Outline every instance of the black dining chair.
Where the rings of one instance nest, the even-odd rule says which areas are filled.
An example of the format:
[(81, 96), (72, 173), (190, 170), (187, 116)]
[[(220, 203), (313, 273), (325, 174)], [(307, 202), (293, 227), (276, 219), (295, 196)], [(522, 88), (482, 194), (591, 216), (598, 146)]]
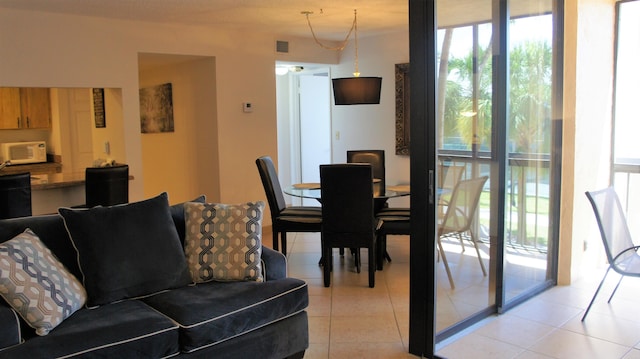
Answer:
[(270, 156), (263, 156), (256, 159), (256, 163), (269, 205), (272, 223), (273, 241), (272, 245), (274, 250), (279, 250), (279, 239), (281, 243), (281, 251), (285, 256), (287, 252), (287, 232), (321, 232), (322, 215), (321, 208), (312, 206), (287, 206), (284, 196), (273, 161)]
[(371, 164), (372, 168), (374, 183), (374, 195), (379, 196), (385, 193), (386, 185), (385, 154), (384, 150), (347, 150), (347, 163), (367, 163)]
[(100, 205), (105, 206), (129, 203), (129, 166), (125, 164), (103, 167), (87, 167), (85, 171), (85, 206), (89, 208)]
[(21, 173), (17, 174), (0, 175), (0, 219), (12, 218), (30, 216), (32, 215), (31, 181), (31, 177), (30, 173)]
[(333, 248), (354, 248), (356, 271), (360, 272), (361, 263), (360, 258), (360, 248), (367, 248), (368, 254), (369, 287), (373, 288), (375, 284), (376, 260), (376, 240), (375, 231), (376, 223), (373, 210), (373, 180), (371, 164), (352, 163), (354, 164), (336, 164), (320, 165), (321, 196), (322, 206), (322, 229), (321, 233), (324, 285), (329, 288), (332, 266), (332, 258)]

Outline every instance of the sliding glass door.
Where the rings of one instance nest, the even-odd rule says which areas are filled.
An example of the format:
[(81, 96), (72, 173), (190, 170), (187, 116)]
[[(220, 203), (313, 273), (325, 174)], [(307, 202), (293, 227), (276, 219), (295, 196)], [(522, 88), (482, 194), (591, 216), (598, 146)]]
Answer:
[[(412, 229), (412, 261), (423, 255), (432, 260), (422, 274), (412, 263), (412, 289), (410, 351), (418, 355), (418, 347), (427, 348), (492, 314), (501, 312), (554, 284), (556, 275), (557, 212), (559, 207), (559, 165), (561, 110), (561, 55), (557, 48), (561, 34), (561, 3), (544, 0), (508, 0), (426, 1), (410, 0), (411, 92), (412, 215), (433, 218), (433, 222)], [(463, 190), (479, 179), (483, 182), (478, 192)], [(414, 184), (424, 182), (424, 192), (413, 193)], [(433, 281), (434, 289), (417, 290), (414, 286), (428, 285)], [(457, 230), (451, 230), (450, 215), (456, 216)], [(432, 197), (432, 182), (440, 195)], [(424, 346), (412, 345), (411, 341), (420, 341)], [(420, 327), (419, 320), (426, 320), (425, 327)], [(421, 354), (430, 357), (434, 354), (426, 351)]]

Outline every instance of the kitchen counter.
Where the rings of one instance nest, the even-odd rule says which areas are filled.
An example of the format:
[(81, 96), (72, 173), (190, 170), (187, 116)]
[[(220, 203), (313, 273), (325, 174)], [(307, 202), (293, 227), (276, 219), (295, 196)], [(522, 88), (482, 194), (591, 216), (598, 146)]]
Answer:
[(84, 172), (80, 172), (76, 173), (64, 173), (42, 174), (32, 174), (31, 187), (32, 191), (69, 187), (73, 186), (84, 185), (85, 181), (85, 176)]
[[(85, 172), (77, 172), (75, 173), (65, 173), (43, 174), (38, 174), (32, 175), (31, 186), (32, 191), (39, 190), (43, 190), (76, 186), (85, 184)], [(129, 180), (133, 180), (133, 176), (129, 175)]]
[(11, 165), (7, 166), (0, 170), (0, 175), (7, 174), (15, 174), (20, 173), (29, 172), (34, 175), (45, 174), (51, 174), (60, 173), (62, 170), (62, 164), (58, 162), (46, 162), (44, 163), (25, 164)]

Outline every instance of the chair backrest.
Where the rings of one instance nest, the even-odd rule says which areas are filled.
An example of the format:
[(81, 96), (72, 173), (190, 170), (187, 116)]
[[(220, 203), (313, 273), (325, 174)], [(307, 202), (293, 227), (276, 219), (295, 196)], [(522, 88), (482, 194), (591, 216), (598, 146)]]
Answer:
[(129, 199), (129, 166), (124, 163), (119, 165), (104, 167), (87, 167), (85, 171), (85, 199), (87, 208), (99, 205), (106, 206), (128, 203)]
[[(609, 187), (604, 189), (596, 191), (587, 191), (585, 193), (591, 204), (596, 217), (608, 262), (614, 264), (613, 259), (621, 252), (634, 246), (624, 213), (618, 197), (613, 187)], [(629, 251), (616, 260), (619, 262), (627, 257), (635, 255), (635, 251)]]
[(12, 174), (0, 176), (0, 219), (12, 218), (30, 216), (32, 215), (31, 190), (31, 178), (30, 173), (22, 173), (18, 174)]
[(477, 211), (479, 201), (483, 186), (489, 177), (486, 176), (459, 181), (454, 188), (451, 198), (439, 229), (440, 235), (455, 232), (463, 232), (469, 230)]
[(279, 216), (280, 212), (286, 208), (286, 204), (283, 192), (280, 184), (275, 166), (270, 156), (263, 156), (256, 159), (256, 163), (265, 192), (270, 209), (271, 217), (275, 218)]
[(364, 246), (371, 241), (374, 231), (374, 227), (372, 169), (370, 164), (353, 163), (355, 164), (334, 164), (320, 165), (321, 196), (322, 206), (322, 238), (329, 241), (342, 240), (347, 243), (352, 243), (354, 247)]
[(385, 163), (385, 157), (384, 150), (347, 150), (347, 163), (371, 163), (373, 178), (380, 181), (374, 185), (374, 190), (377, 195), (384, 194), (386, 186)]
[(465, 166), (461, 165), (453, 165), (449, 166), (446, 166), (446, 170), (444, 172), (444, 177), (440, 186), (440, 187), (444, 189), (453, 190), (456, 184), (460, 181), (465, 170)]

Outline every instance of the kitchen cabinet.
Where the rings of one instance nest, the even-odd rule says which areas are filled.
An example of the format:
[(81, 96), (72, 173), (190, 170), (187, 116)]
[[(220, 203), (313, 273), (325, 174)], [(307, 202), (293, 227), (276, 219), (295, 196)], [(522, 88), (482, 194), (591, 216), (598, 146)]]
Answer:
[(51, 120), (51, 108), (49, 88), (0, 88), (0, 129), (46, 129), (50, 128)]

